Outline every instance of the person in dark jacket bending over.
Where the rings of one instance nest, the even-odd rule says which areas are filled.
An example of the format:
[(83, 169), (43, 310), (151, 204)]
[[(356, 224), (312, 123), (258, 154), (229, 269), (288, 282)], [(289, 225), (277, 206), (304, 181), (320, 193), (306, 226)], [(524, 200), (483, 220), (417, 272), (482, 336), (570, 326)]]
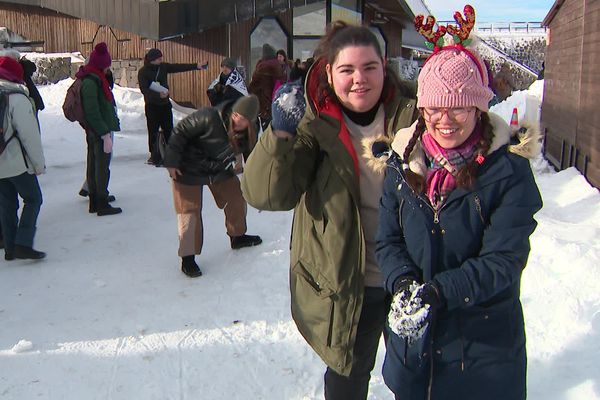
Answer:
[(89, 212), (102, 216), (111, 215), (121, 213), (121, 208), (110, 206), (108, 188), (110, 173), (109, 168), (113, 144), (113, 132), (121, 130), (116, 110), (115, 103), (111, 87), (106, 75), (112, 61), (105, 42), (101, 42), (96, 45), (89, 57), (87, 65), (83, 66), (76, 75), (77, 79), (82, 79), (81, 88), (81, 96), (83, 109), (86, 121), (87, 160), (87, 172), (86, 177), (88, 185), (89, 207)]
[(204, 184), (208, 186), (218, 207), (224, 210), (226, 227), (232, 249), (238, 249), (263, 243), (259, 236), (246, 235), (246, 216), (247, 206), (240, 189), (240, 183), (234, 171), (236, 155), (230, 141), (249, 129), (251, 124), (256, 124), (259, 107), (258, 99), (253, 95), (243, 97), (235, 101), (224, 102), (218, 107), (208, 107), (202, 108), (180, 121), (174, 129), (166, 150), (164, 162), (173, 181), (173, 190), (174, 204), (178, 222), (179, 248), (178, 254), (182, 259), (181, 271), (189, 277), (197, 277), (203, 275), (193, 256), (201, 253), (203, 243), (202, 204), (202, 193)]
[(168, 142), (173, 126), (173, 121), (172, 106), (169, 99), (170, 95), (168, 81), (167, 77), (169, 73), (174, 73), (207, 69), (208, 65), (199, 63), (195, 64), (167, 63), (163, 62), (163, 57), (162, 53), (159, 49), (153, 48), (146, 53), (144, 60), (144, 66), (138, 71), (138, 82), (140, 89), (144, 96), (145, 106), (145, 114), (147, 122), (148, 136), (148, 142), (150, 157), (147, 162), (158, 166), (162, 164), (161, 156), (157, 145), (158, 133), (161, 127)]
[[(385, 288), (394, 295), (388, 321), (389, 333), (383, 372), (385, 382), (399, 400), (451, 399), (472, 400), (526, 400), (526, 354), (523, 312), (519, 298), (521, 273), (526, 265), (530, 249), (529, 238), (537, 224), (533, 216), (543, 205), (528, 159), (539, 153), (538, 133), (526, 132), (518, 145), (509, 145), (510, 129), (503, 119), (487, 110), (493, 94), (488, 85), (489, 78), (482, 60), (468, 45), (468, 27), (454, 34), (454, 44), (442, 46), (435, 37), (436, 47), (419, 74), (417, 106), (421, 114), (414, 126), (399, 131), (393, 140), (381, 201), (376, 256), (384, 277)], [(434, 34), (422, 24), (423, 15), (415, 23), (430, 39)], [(470, 6), (465, 6), (466, 19), (474, 24), (474, 9)]]

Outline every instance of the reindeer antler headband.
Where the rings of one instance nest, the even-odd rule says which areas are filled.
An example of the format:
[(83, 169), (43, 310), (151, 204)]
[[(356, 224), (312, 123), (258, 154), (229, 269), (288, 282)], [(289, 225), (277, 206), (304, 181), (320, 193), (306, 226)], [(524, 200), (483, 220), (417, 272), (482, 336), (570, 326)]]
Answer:
[[(474, 54), (466, 48), (472, 41), (469, 37), (475, 25), (475, 9), (470, 5), (465, 5), (463, 10), (464, 16), (457, 10), (453, 15), (458, 27), (449, 24), (448, 27), (440, 26), (434, 31), (436, 20), (433, 16), (429, 15), (423, 25), (424, 15), (416, 15), (414, 22), (415, 29), (426, 39), (426, 46), (434, 51), (433, 53), (426, 61), (441, 50), (452, 49), (457, 49), (467, 54), (476, 64), (482, 77), (486, 72), (480, 62)], [(453, 37), (454, 43), (449, 45), (445, 45), (444, 35), (449, 32)]]

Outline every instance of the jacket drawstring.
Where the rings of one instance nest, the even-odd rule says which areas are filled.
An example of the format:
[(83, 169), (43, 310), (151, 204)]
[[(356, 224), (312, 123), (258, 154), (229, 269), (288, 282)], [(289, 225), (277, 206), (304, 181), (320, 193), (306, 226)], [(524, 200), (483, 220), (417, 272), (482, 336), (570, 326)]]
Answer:
[(462, 327), (462, 319), (460, 313), (459, 313), (457, 318), (459, 338), (460, 338), (461, 354), (461, 372), (465, 370), (465, 365), (464, 346), (464, 338), (462, 332), (461, 325)]

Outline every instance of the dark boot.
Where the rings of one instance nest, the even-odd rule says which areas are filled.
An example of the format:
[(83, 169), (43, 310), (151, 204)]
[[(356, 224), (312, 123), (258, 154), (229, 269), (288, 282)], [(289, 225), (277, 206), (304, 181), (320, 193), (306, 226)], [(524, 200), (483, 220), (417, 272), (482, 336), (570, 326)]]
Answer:
[(5, 247), (4, 242), (3, 236), (2, 238), (0, 235), (0, 249), (3, 249)]
[(181, 269), (184, 274), (191, 278), (202, 276), (202, 273), (199, 267), (196, 263), (194, 259), (194, 255), (189, 255), (191, 256), (186, 256), (182, 257), (182, 262)]
[(5, 249), (5, 257), (4, 257), (6, 261), (11, 261), (15, 259), (14, 254), (14, 252), (7, 249)]
[(106, 206), (101, 208), (97, 210), (97, 215), (100, 216), (114, 215), (122, 212), (122, 209), (119, 207), (114, 207), (108, 204)]
[(253, 235), (249, 235), (243, 234), (245, 235), (230, 237), (231, 249), (240, 249), (245, 247), (249, 247), (258, 245), (262, 243), (262, 239), (258, 236)]
[[(19, 259), (31, 259), (35, 260), (42, 259), (46, 257), (46, 253), (39, 251), (35, 250), (31, 247), (24, 246), (20, 245), (15, 245), (14, 250), (14, 258)], [(5, 257), (6, 259), (6, 252)]]
[[(83, 189), (82, 188), (79, 192), (79, 195), (83, 197), (88, 197), (89, 193), (87, 190)], [(117, 198), (113, 195), (109, 195), (108, 198), (108, 202), (114, 202), (116, 199)]]

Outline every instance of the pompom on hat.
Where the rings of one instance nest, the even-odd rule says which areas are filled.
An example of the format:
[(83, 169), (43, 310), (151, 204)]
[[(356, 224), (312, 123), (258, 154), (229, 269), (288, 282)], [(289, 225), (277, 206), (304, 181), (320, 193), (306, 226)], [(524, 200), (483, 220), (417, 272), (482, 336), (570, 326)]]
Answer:
[(94, 49), (91, 53), (89, 57), (88, 65), (90, 65), (100, 70), (104, 70), (106, 68), (111, 66), (112, 61), (106, 42), (101, 42), (96, 45)]
[[(487, 112), (489, 108), (488, 104), (493, 97), (493, 93), (489, 86), (489, 78), (486, 66), (478, 54), (472, 49), (466, 47), (471, 43), (469, 35), (474, 26), (475, 20), (475, 12), (472, 6), (468, 5), (464, 7), (465, 20), (459, 11), (454, 13), (454, 19), (460, 27), (451, 26), (447, 28), (440, 25), (434, 33), (435, 17), (429, 16), (423, 25), (423, 15), (415, 16), (415, 26), (418, 32), (426, 38), (428, 47), (433, 48), (433, 53), (426, 61), (418, 77), (417, 108), (430, 107), (458, 108), (476, 106), (479, 110)], [(447, 32), (453, 35), (453, 43), (445, 44), (444, 36)]]

